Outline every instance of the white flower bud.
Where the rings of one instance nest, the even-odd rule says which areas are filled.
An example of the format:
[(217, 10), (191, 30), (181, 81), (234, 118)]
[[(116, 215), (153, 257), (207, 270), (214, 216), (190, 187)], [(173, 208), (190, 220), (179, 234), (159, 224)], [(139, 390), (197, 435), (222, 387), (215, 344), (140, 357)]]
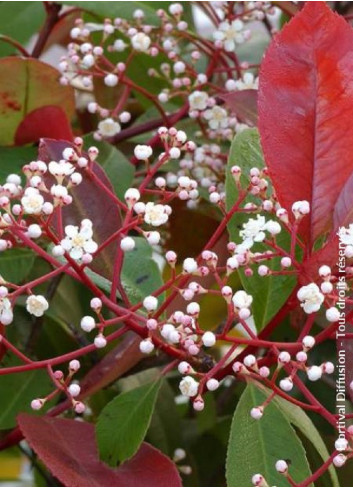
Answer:
[(98, 311), (102, 308), (102, 302), (100, 298), (96, 297), (93, 297), (90, 302), (90, 306), (93, 310)]
[(81, 390), (79, 385), (75, 383), (69, 385), (68, 390), (72, 397), (77, 397), (80, 393)]
[(111, 73), (107, 75), (106, 75), (104, 79), (104, 84), (109, 87), (115, 87), (118, 83), (118, 76), (112, 73)]
[(94, 318), (91, 316), (84, 316), (81, 320), (81, 321), (80, 325), (82, 330), (86, 332), (90, 332), (96, 327), (96, 323)]
[(333, 285), (332, 283), (328, 281), (324, 281), (320, 286), (321, 292), (324, 294), (330, 294), (333, 290)]
[(293, 386), (293, 382), (291, 378), (289, 377), (282, 379), (281, 380), (279, 384), (281, 389), (284, 391), (288, 392), (292, 390)]
[(305, 349), (310, 349), (314, 347), (315, 343), (315, 338), (312, 336), (305, 336), (302, 340), (302, 344)]
[(260, 265), (258, 269), (258, 274), (263, 277), (269, 275), (270, 271), (270, 269), (265, 265)]
[(133, 207), (140, 198), (140, 193), (138, 190), (138, 189), (133, 188), (129, 188), (125, 193), (124, 197), (126, 201), (130, 208)]
[(183, 263), (183, 269), (185, 273), (193, 273), (197, 271), (198, 265), (197, 267), (197, 262), (192, 258), (186, 258)]
[(80, 362), (78, 360), (74, 359), (75, 360), (71, 360), (69, 364), (69, 370), (72, 372), (77, 372), (80, 368)]
[(141, 352), (145, 354), (150, 354), (154, 349), (154, 345), (151, 339), (148, 338), (141, 341), (139, 347)]
[(282, 351), (278, 356), (278, 361), (283, 364), (286, 364), (290, 362), (291, 361), (291, 357), (289, 353), (286, 351)]
[(129, 237), (126, 237), (122, 239), (120, 243), (120, 248), (125, 252), (133, 250), (135, 247), (135, 242), (133, 238)]
[(155, 231), (151, 231), (147, 233), (146, 232), (145, 236), (147, 240), (150, 245), (157, 245), (160, 241), (161, 237), (159, 232)]
[(178, 370), (180, 374), (185, 375), (189, 374), (193, 372), (193, 370), (191, 366), (188, 362), (184, 361), (181, 361), (178, 366)]
[(31, 401), (31, 408), (34, 410), (40, 410), (43, 406), (45, 402), (45, 400), (43, 399), (35, 399)]
[(219, 385), (219, 381), (213, 378), (212, 378), (208, 380), (206, 384), (208, 390), (210, 391), (214, 391), (218, 389)]
[(203, 399), (199, 396), (194, 400), (193, 405), (194, 410), (198, 411), (202, 411), (204, 408), (204, 403)]
[(284, 268), (288, 268), (292, 265), (292, 261), (290, 257), (283, 257), (281, 260), (281, 266)]
[(296, 360), (299, 362), (304, 363), (307, 361), (307, 353), (303, 351), (298, 351), (300, 352), (297, 352), (296, 356)]
[(251, 355), (247, 355), (244, 359), (243, 362), (246, 367), (252, 368), (256, 366), (257, 362), (255, 356), (250, 354)]
[(137, 159), (140, 160), (146, 160), (151, 157), (153, 151), (151, 146), (143, 145), (137, 145), (134, 150), (134, 154)]
[(28, 236), (32, 239), (36, 239), (40, 237), (42, 233), (42, 231), (39, 225), (37, 224), (31, 224), (28, 228)]
[(344, 454), (341, 453), (337, 455), (333, 458), (333, 464), (334, 466), (339, 468), (343, 466), (346, 462), (347, 458)]
[(326, 319), (330, 322), (336, 322), (339, 320), (340, 316), (340, 312), (336, 307), (332, 307), (326, 310)]
[(156, 297), (152, 296), (147, 296), (143, 301), (143, 305), (145, 309), (149, 312), (155, 311), (157, 309), (158, 305), (158, 301)]
[(250, 415), (253, 419), (258, 420), (262, 418), (263, 414), (263, 407), (262, 406), (251, 408)]
[(320, 277), (325, 278), (326, 278), (330, 277), (331, 273), (331, 269), (330, 267), (326, 265), (322, 265), (319, 269), (319, 273)]
[(311, 381), (315, 381), (319, 380), (322, 376), (322, 368), (319, 366), (314, 366), (316, 365), (309, 367), (307, 370), (307, 375), (309, 380)]
[(213, 332), (208, 331), (204, 333), (202, 337), (202, 343), (207, 347), (211, 347), (215, 345), (216, 341), (216, 337)]
[(107, 345), (107, 341), (103, 334), (98, 334), (94, 339), (94, 345), (99, 349), (103, 348)]
[(341, 452), (342, 451), (346, 451), (348, 447), (348, 440), (340, 437), (335, 442), (335, 448), (336, 450)]
[(275, 465), (275, 467), (278, 472), (283, 474), (287, 472), (288, 470), (288, 465), (286, 461), (284, 460), (278, 460)]
[(200, 305), (196, 302), (190, 302), (192, 303), (188, 304), (187, 309), (186, 309), (188, 314), (191, 316), (196, 317), (199, 315), (200, 311)]

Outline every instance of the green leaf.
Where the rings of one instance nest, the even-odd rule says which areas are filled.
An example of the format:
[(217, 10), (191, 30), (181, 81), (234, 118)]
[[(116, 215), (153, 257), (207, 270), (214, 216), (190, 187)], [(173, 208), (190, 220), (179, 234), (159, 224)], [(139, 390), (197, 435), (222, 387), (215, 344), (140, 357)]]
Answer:
[(31, 249), (25, 249), (13, 248), (0, 253), (0, 273), (3, 278), (9, 282), (18, 284), (26, 278), (30, 271), (34, 263), (35, 255)]
[(147, 24), (151, 23), (155, 25), (159, 23), (159, 20), (156, 14), (156, 10), (160, 8), (166, 8), (170, 2), (162, 2), (158, 1), (154, 2), (134, 1), (113, 2), (107, 1), (93, 1), (88, 3), (85, 1), (62, 1), (58, 3), (78, 7), (95, 14), (101, 18), (110, 17), (117, 17), (129, 20), (133, 19), (133, 14), (136, 9), (143, 9), (145, 16), (144, 20)]
[[(257, 330), (261, 331), (275, 315), (286, 302), (296, 283), (296, 276), (286, 275), (259, 277), (255, 266), (254, 274), (250, 277), (245, 276), (244, 271), (240, 269), (239, 274), (243, 286), (254, 298), (252, 309)], [(236, 136), (231, 146), (228, 162), (226, 180), (226, 206), (229, 211), (238, 198), (239, 193), (230, 171), (232, 166), (237, 165), (241, 167), (242, 171), (241, 180), (242, 188), (246, 188), (249, 182), (248, 175), (252, 167), (262, 168), (265, 166), (259, 136), (257, 129), (248, 129)], [(228, 231), (231, 239), (237, 243), (241, 242), (239, 235), (243, 223), (251, 217), (248, 213), (235, 213), (228, 225)], [(279, 246), (287, 250), (290, 248), (290, 237), (286, 230), (282, 230), (276, 239)], [(276, 258), (270, 261), (270, 269), (275, 270), (280, 270), (280, 258)], [(269, 248), (259, 243), (256, 247), (256, 251), (263, 251)], [(258, 202), (252, 197), (248, 197), (245, 202)]]
[(37, 148), (30, 146), (23, 146), (19, 147), (0, 147), (0, 182), (3, 183), (8, 175), (12, 173), (19, 173), (24, 165), (35, 159), (37, 154)]
[(294, 480), (298, 483), (310, 476), (310, 470), (302, 444), (288, 420), (277, 405), (272, 402), (265, 408), (263, 417), (259, 420), (254, 420), (250, 415), (251, 408), (262, 404), (267, 397), (265, 393), (250, 383), (242, 395), (235, 411), (232, 423), (228, 447), (226, 467), (227, 486), (246, 487), (251, 486), (251, 479), (254, 474), (259, 473), (265, 477), (269, 486), (275, 486), (287, 487), (288, 483), (285, 477), (276, 471), (275, 466), (277, 460), (282, 459), (290, 461), (290, 473)]
[[(140, 237), (134, 237), (135, 242), (135, 246), (134, 250), (125, 253), (122, 271), (122, 284), (131, 302), (135, 304), (139, 302), (145, 297), (161, 287), (163, 283), (160, 271), (157, 264), (152, 258), (152, 248), (144, 238)], [(160, 303), (163, 299), (164, 295), (162, 293), (158, 298)]]
[[(245, 276), (243, 269), (239, 271), (240, 278), (243, 286), (254, 298), (252, 310), (256, 327), (258, 331), (262, 330), (281, 308), (286, 302), (289, 296), (296, 284), (296, 279), (295, 275), (273, 275), (262, 277), (258, 275), (257, 270), (255, 266), (253, 275), (249, 277)], [(276, 241), (279, 246), (285, 249), (289, 249), (290, 245), (290, 237), (284, 230), (282, 233), (276, 237)], [(281, 270), (280, 258), (273, 258), (270, 263), (271, 270)], [(269, 248), (262, 245), (258, 245), (256, 251), (265, 250)]]
[(31, 401), (36, 398), (46, 397), (53, 389), (51, 382), (45, 370), (32, 370), (30, 371), (0, 376), (0, 397), (1, 401), (0, 424), (0, 429), (9, 429), (16, 426), (16, 416), (21, 412), (33, 412), (30, 406)]
[(1, 35), (5, 35), (13, 38), (23, 44), (27, 42), (32, 35), (36, 34), (39, 28), (44, 21), (45, 15), (45, 10), (41, 2), (33, 1), (24, 1), (14, 2), (0, 1), (0, 56), (3, 57), (11, 54), (18, 53), (16, 48), (5, 42), (1, 41)]
[(100, 415), (96, 427), (96, 433), (99, 451), (101, 459), (114, 468), (118, 461), (122, 462), (132, 457), (137, 451), (145, 436), (149, 426), (162, 379), (157, 380), (157, 381), (143, 385), (127, 392), (124, 392), (111, 401), (103, 410)]
[[(228, 211), (238, 199), (239, 193), (233, 177), (230, 171), (233, 165), (238, 165), (242, 171), (241, 180), (242, 187), (245, 188), (249, 185), (249, 172), (251, 168), (256, 167), (260, 169), (264, 168), (265, 164), (261, 147), (259, 134), (257, 129), (246, 129), (235, 137), (231, 145), (227, 164), (226, 183), (226, 204)], [(249, 214), (245, 214), (236, 213), (229, 222), (228, 227), (229, 232), (232, 239), (239, 241), (239, 231), (241, 228), (241, 224), (249, 219)], [(257, 202), (254, 197), (250, 197), (244, 202)]]
[[(165, 377), (159, 389), (159, 392), (146, 437), (147, 441), (160, 450), (172, 457), (175, 449), (181, 445), (181, 419), (175, 401), (175, 394)], [(119, 390), (126, 391), (136, 388), (149, 382), (155, 381), (159, 375), (159, 369), (155, 368), (141, 371), (136, 374), (121, 378), (117, 383)]]
[[(313, 445), (321, 457), (323, 461), (326, 461), (330, 455), (324, 442), (319, 432), (311, 420), (307, 415), (303, 409), (278, 396), (276, 396), (273, 401), (278, 407), (290, 423), (296, 427)], [(339, 487), (339, 483), (335, 469), (331, 464), (328, 470), (334, 487)], [(261, 389), (269, 395), (270, 391), (262, 386)]]
[(172, 457), (175, 449), (181, 445), (181, 423), (180, 416), (175, 403), (175, 394), (168, 382), (166, 380), (162, 383), (147, 435), (147, 440), (154, 446), (158, 448), (165, 453)]
[(98, 163), (104, 168), (105, 172), (111, 183), (117, 196), (122, 200), (124, 199), (124, 195), (127, 189), (131, 187), (134, 178), (135, 168), (128, 160), (125, 155), (108, 142), (104, 141), (100, 142), (96, 140), (90, 135), (84, 137), (85, 148), (94, 145), (99, 149), (99, 154)]

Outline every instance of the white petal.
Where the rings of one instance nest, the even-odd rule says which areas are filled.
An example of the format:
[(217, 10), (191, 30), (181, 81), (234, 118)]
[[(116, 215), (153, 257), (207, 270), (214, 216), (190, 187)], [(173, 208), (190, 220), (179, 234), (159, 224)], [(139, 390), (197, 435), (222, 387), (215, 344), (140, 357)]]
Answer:
[(73, 238), (78, 235), (78, 227), (76, 226), (71, 225), (67, 225), (65, 228), (65, 233), (68, 237)]
[(61, 244), (62, 248), (66, 251), (67, 251), (71, 250), (72, 246), (72, 240), (70, 238), (66, 238), (62, 240), (60, 244)]
[(83, 247), (84, 247), (84, 251), (88, 253), (92, 254), (96, 252), (98, 248), (98, 246), (96, 242), (92, 240), (87, 240), (89, 241), (86, 241)]
[(80, 247), (75, 247), (71, 249), (70, 254), (71, 258), (75, 259), (73, 260), (78, 260), (82, 258), (83, 254), (83, 249)]

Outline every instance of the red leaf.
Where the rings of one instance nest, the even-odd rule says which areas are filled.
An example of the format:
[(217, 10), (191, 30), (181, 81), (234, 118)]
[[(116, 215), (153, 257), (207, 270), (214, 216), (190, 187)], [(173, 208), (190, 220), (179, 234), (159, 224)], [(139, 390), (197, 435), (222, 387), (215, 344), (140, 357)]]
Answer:
[(180, 477), (174, 463), (163, 454), (147, 443), (143, 443), (137, 454), (131, 459), (116, 469), (112, 469), (99, 460), (95, 439), (94, 426), (89, 423), (65, 419), (58, 419), (45, 416), (39, 417), (21, 413), (18, 417), (18, 422), (21, 430), (29, 444), (53, 475), (66, 486), (83, 487), (134, 487), (149, 487), (153, 486), (162, 487), (181, 487)]
[(319, 278), (318, 269), (323, 265), (329, 265), (334, 271), (337, 267), (337, 263), (339, 248), (338, 236), (334, 234), (330, 238), (324, 246), (320, 249), (311, 254), (303, 263), (299, 275), (299, 283), (304, 285), (310, 282), (318, 280)]
[(17, 128), (15, 136), (15, 145), (23, 145), (32, 142), (38, 141), (41, 137), (72, 140), (73, 136), (71, 128), (65, 112), (59, 106), (46, 106), (34, 110), (25, 117)]
[(353, 31), (344, 19), (331, 11), (324, 2), (307, 2), (301, 12), (294, 17), (274, 39), (265, 55), (260, 74), (259, 103), (259, 125), (265, 157), (280, 203), (289, 210), (296, 200), (308, 200), (311, 204), (311, 218), (305, 218), (300, 231), (311, 245), (322, 234), (331, 229), (335, 204), (345, 182), (352, 172), (351, 143), (353, 136), (352, 116), (353, 112)]
[[(82, 219), (88, 218), (93, 222), (94, 234), (94, 238), (99, 245), (116, 232), (121, 226), (121, 217), (118, 208), (111, 198), (94, 180), (86, 171), (82, 183), (78, 186), (70, 190), (73, 200), (72, 204), (63, 208), (63, 225), (72, 224), (79, 225)], [(112, 279), (113, 268), (117, 246), (115, 241), (108, 246), (93, 260), (91, 268), (96, 272), (110, 280)], [(46, 163), (52, 160), (59, 161), (62, 157), (62, 153), (65, 148), (73, 146), (69, 142), (60, 140), (44, 139), (40, 142), (38, 158)], [(113, 191), (111, 184), (100, 164), (94, 163), (93, 168), (93, 172), (109, 190)]]
[(352, 173), (343, 187), (335, 205), (333, 218), (334, 220), (334, 228), (336, 232), (340, 226), (346, 226), (353, 222), (353, 175)]
[(119, 378), (137, 364), (144, 356), (140, 351), (139, 346), (142, 339), (130, 331), (119, 344), (103, 357), (103, 359), (90, 370), (80, 383), (81, 387), (81, 397), (85, 398), (102, 389), (112, 382)]
[(257, 126), (258, 117), (257, 106), (257, 99), (258, 94), (257, 90), (249, 89), (225, 94), (221, 94), (220, 97), (224, 100), (226, 105), (236, 116), (240, 121), (245, 123), (251, 126)]

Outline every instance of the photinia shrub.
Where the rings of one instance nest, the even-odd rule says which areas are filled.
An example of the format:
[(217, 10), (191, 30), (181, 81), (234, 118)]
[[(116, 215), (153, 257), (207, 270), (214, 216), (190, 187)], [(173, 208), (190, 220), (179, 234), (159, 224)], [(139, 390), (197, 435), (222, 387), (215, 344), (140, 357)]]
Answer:
[(30, 482), (38, 486), (108, 487), (249, 486), (350, 486), (349, 470), (353, 453), (353, 311), (352, 307), (353, 257), (353, 36), (351, 2), (61, 2), (0, 2), (0, 374), (0, 478), (22, 484), (20, 472), (5, 470), (7, 462), (30, 461)]

